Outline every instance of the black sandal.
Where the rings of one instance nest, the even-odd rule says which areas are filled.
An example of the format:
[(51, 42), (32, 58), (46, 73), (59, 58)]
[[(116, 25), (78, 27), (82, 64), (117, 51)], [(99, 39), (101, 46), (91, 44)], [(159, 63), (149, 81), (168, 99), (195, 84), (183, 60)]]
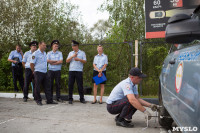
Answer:
[(96, 104), (97, 103), (97, 99), (94, 103), (94, 101), (90, 104)]

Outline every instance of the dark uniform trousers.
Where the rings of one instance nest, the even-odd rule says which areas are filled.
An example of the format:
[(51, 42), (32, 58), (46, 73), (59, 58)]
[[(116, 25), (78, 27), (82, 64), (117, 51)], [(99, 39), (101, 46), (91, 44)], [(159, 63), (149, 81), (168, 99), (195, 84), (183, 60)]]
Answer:
[(17, 80), (19, 80), (19, 83), (22, 90), (23, 92), (24, 82), (23, 74), (23, 70), (22, 66), (12, 66), (12, 73), (13, 79), (14, 89), (15, 91), (19, 91), (18, 87), (17, 86)]
[(109, 113), (114, 114), (119, 114), (119, 117), (129, 119), (129, 120), (132, 119), (133, 114), (138, 110), (132, 106), (129, 102), (127, 97), (124, 97), (123, 99), (116, 101), (111, 104), (107, 104), (107, 109)]
[(83, 72), (77, 71), (69, 71), (69, 82), (68, 86), (69, 90), (69, 100), (72, 101), (73, 101), (73, 91), (75, 80), (76, 80), (78, 88), (78, 90), (80, 97), (80, 101), (84, 99), (83, 84)]
[(24, 99), (28, 99), (29, 87), (30, 82), (32, 82), (33, 87), (32, 92), (33, 90), (33, 98), (34, 96), (34, 89), (35, 87), (34, 76), (31, 69), (30, 68), (26, 68), (25, 71), (25, 75), (24, 90), (23, 91), (24, 95)]
[(47, 73), (44, 73), (36, 71), (35, 73), (34, 71), (35, 85), (35, 98), (36, 102), (38, 102), (42, 101), (42, 99), (40, 93), (41, 89), (40, 88), (41, 84), (43, 86), (45, 90), (44, 90), (47, 101), (48, 102), (52, 102), (53, 100), (51, 94), (50, 81), (48, 77)]
[(61, 75), (61, 71), (59, 70), (60, 71), (55, 71), (49, 70), (48, 73), (48, 77), (50, 78), (51, 86), (51, 94), (53, 98), (53, 86), (54, 80), (55, 78), (56, 90), (56, 98), (59, 99), (60, 99), (60, 85)]

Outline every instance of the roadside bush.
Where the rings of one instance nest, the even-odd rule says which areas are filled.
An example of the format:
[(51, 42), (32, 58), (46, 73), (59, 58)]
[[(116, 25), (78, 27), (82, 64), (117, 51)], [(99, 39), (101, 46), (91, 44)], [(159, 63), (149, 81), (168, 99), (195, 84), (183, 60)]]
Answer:
[(9, 54), (8, 52), (7, 54), (3, 55), (0, 61), (0, 90), (3, 91), (9, 91), (12, 87), (13, 89), (12, 79), (13, 81), (12, 77), (11, 64), (11, 63), (7, 61)]

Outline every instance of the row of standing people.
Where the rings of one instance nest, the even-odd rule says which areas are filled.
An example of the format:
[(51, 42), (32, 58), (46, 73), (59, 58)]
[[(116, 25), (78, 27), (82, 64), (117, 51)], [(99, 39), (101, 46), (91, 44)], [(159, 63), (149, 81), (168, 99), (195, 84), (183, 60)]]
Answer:
[[(38, 105), (42, 105), (41, 101), (40, 92), (40, 86), (42, 83), (45, 87), (45, 93), (47, 100), (47, 104), (55, 104), (52, 98), (53, 94), (52, 88), (54, 77), (57, 81), (60, 81), (60, 72), (56, 72), (61, 70), (61, 66), (63, 58), (62, 53), (58, 51), (59, 42), (56, 40), (51, 43), (53, 51), (48, 52), (47, 57), (45, 52), (46, 44), (43, 42), (39, 43), (39, 49), (34, 52), (36, 49), (36, 43), (31, 44), (31, 50), (25, 53), (23, 60), (22, 59), (23, 54), (18, 46), (16, 47), (16, 51), (12, 51), (10, 55), (8, 60), (12, 62), (13, 68), (13, 82), (18, 78), (20, 79), (24, 79), (18, 75), (15, 75), (17, 69), (23, 64), (25, 67), (25, 80), (24, 95), (24, 99), (27, 100), (28, 96), (27, 89), (28, 91), (29, 81), (32, 75), (34, 75), (35, 81), (35, 95), (34, 97)], [(132, 117), (137, 110), (143, 112), (147, 121), (151, 119), (152, 116), (150, 112), (144, 107), (148, 107), (152, 109), (152, 111), (156, 111), (160, 108), (156, 105), (148, 102), (140, 98), (136, 84), (139, 84), (147, 75), (143, 74), (139, 68), (131, 68), (128, 78), (123, 80), (114, 87), (107, 100), (107, 111), (111, 114), (116, 115), (115, 120), (117, 126), (127, 127), (129, 128), (135, 126), (132, 122)], [(68, 83), (69, 91), (69, 104), (73, 104), (73, 87), (75, 80), (77, 81), (80, 98), (80, 102), (85, 103), (83, 91), (83, 64), (86, 63), (86, 56), (84, 52), (78, 49), (79, 43), (75, 41), (72, 41), (72, 48), (74, 50), (70, 52), (66, 60), (67, 63), (70, 63), (69, 70), (69, 85)], [(106, 67), (108, 63), (107, 56), (103, 54), (103, 48), (99, 45), (97, 49), (98, 53), (94, 58), (93, 65), (94, 69), (93, 76), (99, 75), (102, 73), (106, 74)], [(96, 96), (97, 86), (94, 82), (94, 101), (91, 103), (96, 104)], [(101, 85), (101, 93), (103, 96), (104, 86), (104, 82)], [(57, 93), (57, 101), (59, 99), (61, 94)], [(49, 64), (49, 69), (47, 73), (47, 61)], [(23, 82), (20, 82), (21, 87), (23, 88)], [(99, 102), (102, 103), (102, 96)], [(57, 89), (60, 83), (58, 82)], [(31, 55), (29, 57), (25, 54)], [(13, 83), (17, 87), (15, 82)], [(28, 57), (26, 61), (26, 56)], [(30, 76), (27, 75), (30, 74)], [(17, 90), (17, 88), (14, 89)]]
[[(39, 47), (37, 50), (38, 42), (34, 41), (29, 44), (30, 50), (23, 55), (20, 45), (16, 45), (16, 50), (12, 51), (9, 56), (8, 61), (12, 62), (12, 73), (13, 77), (14, 89), (17, 93), (19, 91), (17, 87), (17, 80), (19, 80), (19, 83), (23, 91), (24, 95), (24, 102), (27, 102), (28, 97), (28, 93), (30, 82), (33, 87), (33, 93), (34, 99), (38, 105), (42, 105), (42, 99), (40, 93), (40, 87), (42, 84), (45, 89), (45, 95), (47, 100), (46, 103), (49, 104), (57, 104), (53, 99), (53, 84), (55, 79), (56, 89), (56, 100), (61, 102), (60, 91), (61, 69), (63, 61), (63, 57), (62, 52), (58, 51), (59, 45), (59, 40), (53, 40), (51, 44), (52, 50), (46, 54), (45, 50), (46, 46), (45, 42), (39, 42)], [(86, 103), (84, 98), (83, 87), (83, 66), (86, 62), (86, 56), (85, 52), (79, 49), (79, 42), (72, 40), (72, 47), (73, 51), (71, 51), (66, 59), (66, 63), (70, 63), (69, 68), (69, 80), (68, 84), (69, 92), (69, 104), (73, 104), (73, 90), (75, 81), (77, 82), (78, 90), (80, 98), (80, 103)], [(106, 75), (106, 67), (108, 63), (108, 58), (103, 52), (103, 48), (100, 44), (97, 48), (98, 54), (94, 57), (93, 66), (94, 67), (93, 76), (103, 73)], [(94, 100), (91, 104), (96, 104), (97, 86), (93, 79), (94, 87)], [(101, 105), (104, 91), (104, 87), (105, 81), (101, 85), (101, 97), (99, 102)], [(22, 66), (26, 67), (25, 68), (25, 83), (23, 77), (23, 70)], [(47, 67), (49, 68), (47, 72)], [(47, 65), (48, 62), (48, 66)]]

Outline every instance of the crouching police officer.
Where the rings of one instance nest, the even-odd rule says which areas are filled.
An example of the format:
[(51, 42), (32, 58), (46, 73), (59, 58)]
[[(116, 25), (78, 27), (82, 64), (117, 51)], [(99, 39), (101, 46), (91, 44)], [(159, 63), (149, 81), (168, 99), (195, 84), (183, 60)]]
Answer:
[(142, 79), (143, 78), (148, 77), (144, 74), (143, 74), (139, 68), (132, 68), (129, 72), (129, 77), (121, 82), (115, 86), (107, 100), (107, 109), (109, 113), (114, 114), (119, 114), (115, 117), (116, 125), (119, 126), (128, 127), (132, 127), (134, 126), (131, 122), (132, 117), (134, 113), (138, 110), (139, 110), (144, 113), (146, 121), (147, 119), (150, 120), (151, 118), (151, 114), (142, 106), (149, 107), (154, 111), (156, 111), (157, 107), (155, 104), (152, 104), (141, 99), (139, 97), (138, 91), (135, 85), (140, 83)]
[(16, 92), (20, 91), (19, 90), (17, 86), (17, 80), (19, 80), (19, 83), (22, 90), (23, 92), (24, 81), (23, 76), (23, 72), (22, 61), (23, 53), (21, 49), (21, 45), (17, 44), (16, 46), (16, 50), (11, 51), (10, 56), (9, 54), (8, 61), (11, 62), (12, 62), (12, 74), (13, 78), (14, 90)]
[(53, 51), (48, 52), (47, 57), (47, 62), (49, 63), (48, 66), (49, 70), (48, 71), (48, 75), (50, 79), (51, 84), (51, 88), (52, 98), (53, 96), (53, 86), (54, 80), (55, 78), (56, 90), (56, 100), (59, 102), (63, 101), (60, 98), (60, 87), (61, 73), (61, 69), (63, 61), (63, 57), (62, 52), (58, 51), (59, 45), (59, 41), (57, 40), (53, 40), (51, 44), (52, 50)]
[(32, 54), (32, 57), (30, 63), (31, 69), (34, 74), (35, 82), (35, 95), (36, 103), (41, 106), (42, 104), (42, 99), (40, 93), (40, 85), (42, 84), (45, 90), (45, 94), (47, 101), (46, 103), (49, 104), (57, 104), (55, 101), (54, 103), (51, 93), (50, 83), (47, 74), (47, 62), (46, 51), (45, 53), (46, 46), (45, 42), (40, 42), (39, 45), (39, 49)]
[(25, 69), (25, 76), (24, 91), (23, 89), (24, 96), (23, 98), (24, 102), (27, 102), (28, 96), (28, 91), (30, 82), (32, 82), (32, 83), (31, 87), (32, 85), (33, 96), (34, 98), (34, 86), (35, 88), (34, 81), (34, 76), (32, 71), (30, 67), (30, 63), (32, 56), (32, 55), (37, 49), (38, 42), (34, 41), (29, 44), (30, 48), (30, 50), (26, 52), (25, 53), (23, 57), (22, 63)]

